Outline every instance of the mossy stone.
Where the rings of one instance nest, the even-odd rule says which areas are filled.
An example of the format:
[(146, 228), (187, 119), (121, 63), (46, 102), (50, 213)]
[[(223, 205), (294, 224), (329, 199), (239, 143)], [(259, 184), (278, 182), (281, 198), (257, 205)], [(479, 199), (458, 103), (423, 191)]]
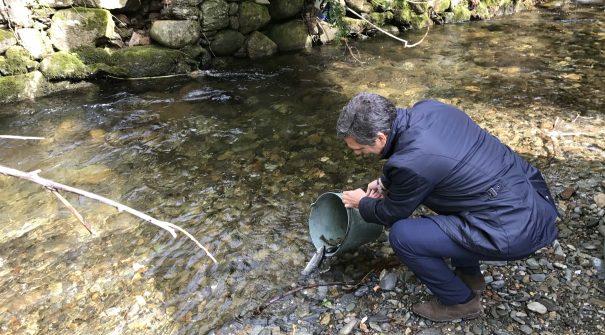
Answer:
[(4, 53), (6, 49), (18, 43), (14, 35), (11, 31), (0, 29), (0, 54)]
[(427, 14), (416, 14), (407, 2), (397, 3), (397, 7), (394, 12), (395, 12), (394, 20), (400, 23), (408, 26), (413, 29), (418, 29), (423, 28), (430, 24), (430, 20)]
[(466, 2), (462, 2), (453, 8), (453, 22), (465, 22), (470, 20), (472, 12), (468, 9), (468, 4), (467, 6)]
[(0, 103), (5, 103), (27, 99), (31, 99), (45, 94), (47, 83), (43, 75), (39, 71), (35, 71), (25, 74), (10, 76), (0, 77)]
[(149, 45), (150, 46), (136, 46), (115, 51), (111, 57), (111, 67), (107, 69), (109, 73), (114, 75), (131, 78), (138, 77), (146, 77), (166, 75), (172, 74), (183, 68), (181, 64), (192, 62), (192, 60), (188, 58), (186, 54), (178, 50), (158, 47)]
[(24, 74), (36, 69), (38, 67), (38, 63), (36, 61), (32, 60), (28, 51), (22, 47), (18, 46), (10, 46), (6, 51), (4, 57), (0, 57), (0, 74), (7, 76), (22, 74)]
[(67, 9), (59, 10), (53, 16), (51, 26), (49, 30), (49, 35), (53, 44), (57, 49), (67, 51), (86, 45), (94, 45), (97, 39), (104, 37), (107, 38), (112, 38), (116, 35), (114, 30), (115, 26), (110, 12), (104, 9), (90, 8), (74, 7)]
[(106, 48), (98, 48), (90, 46), (83, 46), (73, 51), (73, 53), (77, 55), (83, 63), (87, 65), (100, 64), (109, 64), (111, 61), (111, 52)]
[(271, 19), (271, 17), (267, 8), (268, 7), (252, 2), (246, 1), (240, 5), (238, 21), (239, 21), (239, 31), (243, 34), (247, 34), (251, 32), (259, 29), (266, 25)]
[(89, 76), (91, 73), (90, 69), (84, 64), (76, 54), (71, 53), (64, 51), (56, 52), (42, 60), (40, 67), (41, 72), (45, 75), (45, 77), (51, 80), (74, 79), (83, 79)]

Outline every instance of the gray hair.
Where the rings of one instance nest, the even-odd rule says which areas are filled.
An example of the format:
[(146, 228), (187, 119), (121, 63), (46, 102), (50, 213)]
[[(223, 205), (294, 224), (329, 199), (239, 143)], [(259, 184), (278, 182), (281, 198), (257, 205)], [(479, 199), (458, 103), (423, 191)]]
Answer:
[(351, 99), (343, 108), (338, 119), (336, 128), (338, 137), (343, 138), (350, 136), (357, 142), (364, 145), (369, 145), (373, 144), (379, 132), (387, 134), (391, 131), (392, 123), (396, 116), (396, 108), (394, 104), (384, 97), (376, 94), (362, 92)]

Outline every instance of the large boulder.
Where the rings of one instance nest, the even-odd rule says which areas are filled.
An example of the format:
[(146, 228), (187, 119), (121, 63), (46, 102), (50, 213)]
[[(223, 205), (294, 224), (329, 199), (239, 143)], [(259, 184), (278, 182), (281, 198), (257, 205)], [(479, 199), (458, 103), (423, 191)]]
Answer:
[(241, 48), (245, 40), (244, 35), (237, 31), (231, 30), (222, 30), (217, 33), (214, 38), (210, 44), (210, 48), (211, 52), (218, 56), (227, 56), (233, 54)]
[(308, 32), (307, 27), (302, 20), (293, 20), (285, 23), (273, 26), (269, 31), (268, 35), (277, 45), (279, 51), (288, 51), (306, 49), (312, 47), (312, 39)]
[(277, 45), (269, 38), (265, 35), (260, 32), (256, 31), (251, 33), (246, 42), (247, 53), (250, 58), (255, 59), (270, 56), (276, 53), (278, 49)]
[(239, 10), (239, 31), (243, 34), (247, 34), (251, 32), (259, 29), (266, 25), (271, 19), (271, 17), (267, 8), (267, 7), (250, 1), (246, 1), (241, 4)]
[(64, 51), (56, 52), (42, 60), (40, 64), (40, 70), (44, 75), (44, 76), (50, 80), (73, 79), (83, 79), (89, 76), (91, 73), (87, 66), (83, 63), (77, 55)]
[(149, 45), (151, 46), (136, 46), (117, 50), (112, 54), (110, 62), (112, 66), (103, 70), (117, 76), (130, 78), (137, 77), (146, 77), (167, 75), (177, 73), (182, 73), (186, 70), (192, 70), (188, 64), (193, 62), (187, 55), (178, 50), (163, 48)]
[(205, 0), (200, 7), (201, 15), (201, 26), (203, 31), (207, 31), (218, 30), (223, 29), (228, 27), (230, 23), (229, 16), (229, 9), (230, 7), (226, 0)]
[(23, 47), (19, 46), (10, 46), (6, 51), (4, 56), (0, 56), (0, 75), (9, 76), (23, 74), (25, 74), (37, 68), (38, 64), (37, 62), (32, 60), (28, 52)]
[(18, 43), (12, 31), (0, 29), (0, 54), (2, 54), (10, 47)]
[(304, 0), (270, 0), (269, 11), (272, 19), (277, 20), (281, 20), (291, 18), (295, 16), (300, 13), (303, 7)]
[(22, 45), (34, 59), (41, 59), (45, 57), (53, 52), (52, 44), (47, 34), (43, 33), (37, 29), (31, 28), (20, 28), (16, 30), (16, 32)]
[(84, 8), (78, 7), (57, 11), (53, 17), (51, 26), (49, 30), (50, 37), (53, 44), (58, 50), (67, 51), (83, 46), (90, 45), (94, 45), (97, 40), (101, 38), (112, 39), (115, 35), (114, 30), (115, 26), (110, 12), (104, 9)]
[(158, 20), (153, 23), (149, 33), (151, 38), (155, 41), (164, 46), (177, 49), (197, 42), (201, 35), (200, 26), (197, 21), (185, 20)]
[(22, 100), (35, 98), (46, 94), (47, 81), (45, 79), (42, 73), (38, 71), (34, 71), (26, 74), (2, 77), (0, 77), (0, 103), (5, 103)]

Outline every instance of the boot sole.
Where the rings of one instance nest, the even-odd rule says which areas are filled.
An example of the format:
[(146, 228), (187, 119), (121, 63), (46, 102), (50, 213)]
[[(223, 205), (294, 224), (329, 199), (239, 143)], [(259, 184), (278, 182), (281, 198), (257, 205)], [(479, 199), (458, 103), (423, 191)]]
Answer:
[(469, 320), (477, 318), (481, 316), (482, 312), (483, 311), (478, 311), (478, 312), (463, 316), (458, 318), (438, 319), (429, 317), (413, 311), (416, 314), (422, 317), (432, 321), (435, 322), (447, 322), (461, 319), (464, 320)]

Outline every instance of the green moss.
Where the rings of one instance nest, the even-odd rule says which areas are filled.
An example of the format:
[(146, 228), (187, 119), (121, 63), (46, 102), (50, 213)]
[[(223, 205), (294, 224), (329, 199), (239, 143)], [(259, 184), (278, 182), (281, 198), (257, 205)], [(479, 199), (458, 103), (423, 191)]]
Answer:
[[(410, 25), (414, 29), (419, 29), (425, 27), (429, 23), (429, 19), (428, 15), (424, 14), (416, 14), (409, 6), (408, 2), (404, 2), (401, 10), (400, 19)], [(426, 4), (423, 5), (426, 6)]]
[(483, 2), (480, 2), (478, 6), (472, 11), (473, 15), (478, 17), (481, 19), (485, 20), (491, 18), (493, 15), (489, 8), (487, 4)]
[(0, 77), (0, 103), (4, 103), (22, 100), (24, 99), (33, 98), (42, 94), (46, 88), (46, 82), (40, 72), (36, 71), (25, 74), (2, 77)]
[(392, 12), (373, 12), (371, 13), (370, 13), (368, 18), (370, 22), (371, 22), (379, 26), (383, 26), (384, 25), (390, 20), (394, 17)]
[(12, 39), (13, 40), (15, 40), (14, 34), (11, 31), (0, 29), (0, 45), (3, 44), (4, 41)]
[(51, 55), (43, 60), (41, 63), (41, 71), (45, 76), (47, 78), (51, 80), (72, 79), (83, 79), (89, 76), (91, 72), (87, 66), (83, 63), (77, 55), (64, 51), (60, 51)]
[(0, 57), (0, 74), (7, 76), (23, 74), (30, 72), (38, 67), (38, 63), (31, 59), (29, 52), (23, 48), (19, 46), (12, 46), (7, 49), (5, 53), (5, 57)]
[(126, 48), (116, 51), (112, 54), (110, 63), (111, 67), (107, 72), (114, 75), (126, 77), (139, 77), (158, 76), (172, 74), (179, 68), (179, 64), (190, 62), (186, 54), (178, 50), (171, 49), (154, 46), (136, 46), (134, 47)]
[(468, 8), (468, 6), (466, 2), (462, 2), (457, 5), (457, 6), (453, 8), (453, 15), (454, 13), (453, 20), (455, 22), (462, 22), (469, 21), (471, 17), (471, 12)]
[(90, 46), (83, 46), (73, 51), (80, 59), (84, 64), (89, 65), (98, 64), (100, 63), (105, 64), (109, 64), (111, 60), (111, 53), (109, 49), (103, 48), (98, 48)]

